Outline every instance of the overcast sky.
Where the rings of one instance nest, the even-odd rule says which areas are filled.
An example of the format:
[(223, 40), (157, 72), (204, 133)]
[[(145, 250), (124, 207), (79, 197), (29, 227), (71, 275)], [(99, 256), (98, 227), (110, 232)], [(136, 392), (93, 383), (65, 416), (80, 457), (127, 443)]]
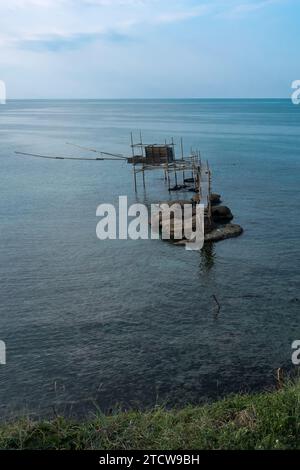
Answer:
[(94, 0), (0, 0), (0, 79), (6, 82), (8, 98), (155, 98), (208, 97), (289, 97), (292, 80), (300, 79), (299, 53), (300, 35), (300, 0)]

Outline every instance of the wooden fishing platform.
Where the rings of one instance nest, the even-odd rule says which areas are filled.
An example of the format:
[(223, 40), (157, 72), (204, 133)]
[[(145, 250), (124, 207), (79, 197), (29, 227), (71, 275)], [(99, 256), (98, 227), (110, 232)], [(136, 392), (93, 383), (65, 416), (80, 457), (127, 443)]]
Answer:
[[(202, 204), (204, 209), (205, 240), (210, 242), (238, 236), (244, 231), (239, 225), (228, 223), (234, 218), (229, 208), (225, 206), (220, 206), (220, 195), (211, 193), (212, 181), (211, 171), (207, 161), (203, 162), (199, 150), (190, 149), (188, 156), (184, 156), (183, 142), (180, 138), (180, 156), (176, 156), (174, 140), (160, 144), (144, 144), (141, 132), (136, 143), (131, 132), (131, 147), (132, 153), (130, 157), (117, 153), (112, 153), (72, 143), (67, 144), (88, 152), (92, 152), (97, 155), (93, 157), (55, 155), (46, 155), (16, 151), (15, 154), (21, 156), (60, 160), (100, 161), (122, 161), (132, 165), (134, 180), (134, 190), (138, 191), (137, 179), (138, 175), (142, 175), (142, 182), (144, 189), (146, 185), (146, 176), (147, 172), (159, 171), (163, 173), (169, 192), (195, 193), (193, 197), (177, 201), (182, 204), (189, 203), (193, 205)], [(172, 204), (176, 201), (168, 201), (168, 204)]]
[(166, 141), (162, 144), (146, 144), (143, 142), (142, 133), (140, 133), (138, 142), (134, 142), (133, 135), (131, 132), (131, 145), (132, 155), (128, 157), (122, 154), (112, 153), (72, 143), (67, 144), (85, 151), (92, 152), (99, 156), (93, 157), (79, 157), (59, 155), (61, 156), (27, 153), (18, 151), (14, 152), (18, 155), (47, 159), (91, 161), (102, 161), (106, 160), (115, 161), (125, 161), (133, 166), (134, 182), (135, 191), (137, 191), (137, 175), (141, 174), (144, 188), (146, 185), (145, 174), (150, 171), (163, 171), (164, 177), (167, 183), (169, 191), (190, 191), (195, 193), (193, 200), (194, 204), (200, 203), (204, 205), (208, 217), (211, 218), (211, 172), (207, 161), (203, 163), (200, 155), (200, 151), (191, 149), (188, 157), (184, 157), (183, 142), (180, 138), (180, 157), (176, 158), (174, 138), (169, 142)]
[(131, 133), (131, 139), (132, 157), (127, 161), (133, 165), (134, 181), (135, 192), (137, 189), (137, 175), (142, 174), (143, 186), (146, 187), (146, 180), (145, 176), (148, 171), (162, 171), (166, 182), (167, 182), (169, 192), (174, 191), (191, 191), (195, 193), (193, 200), (195, 204), (199, 203), (203, 204), (208, 217), (211, 218), (211, 171), (207, 161), (204, 163), (201, 158), (200, 151), (191, 149), (189, 154), (186, 158), (184, 155), (183, 142), (180, 138), (180, 157), (176, 159), (175, 148), (175, 144), (173, 138), (169, 143), (159, 144), (144, 144), (141, 133), (139, 141), (135, 143)]

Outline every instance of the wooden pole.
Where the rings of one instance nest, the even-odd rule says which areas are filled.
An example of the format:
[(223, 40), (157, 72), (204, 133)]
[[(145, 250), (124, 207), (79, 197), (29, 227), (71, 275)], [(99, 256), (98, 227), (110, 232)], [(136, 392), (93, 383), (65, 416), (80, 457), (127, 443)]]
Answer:
[(194, 170), (193, 166), (194, 168), (194, 164), (193, 155), (192, 157), (193, 152), (192, 145), (190, 148), (190, 152), (192, 164), (192, 178), (194, 178)]
[[(211, 197), (211, 173), (209, 168), (208, 171), (208, 205), (208, 209), (210, 225), (212, 222), (212, 214)], [(208, 161), (207, 164), (208, 166)]]
[(135, 192), (137, 192), (137, 181), (136, 177), (135, 160), (135, 155), (133, 141), (133, 134), (131, 131), (131, 146), (132, 150), (133, 166), (134, 180), (134, 184)]
[[(142, 133), (140, 129), (140, 142), (141, 156), (144, 157), (144, 153), (143, 144)], [(145, 187), (145, 172), (144, 161), (142, 164), (142, 170), (143, 184), (144, 189)]]
[(140, 130), (140, 142), (141, 146), (140, 144), (141, 148), (141, 154), (143, 158), (144, 155), (143, 142), (142, 137), (142, 133)]
[(202, 162), (201, 157), (201, 153), (199, 150), (199, 162), (201, 170), (202, 172)]
[[(181, 158), (183, 162), (184, 159), (184, 154), (183, 145), (183, 141), (182, 136), (180, 140), (181, 146)], [(185, 172), (183, 169), (183, 186), (185, 183)]]
[(174, 140), (172, 136), (171, 140), (171, 144), (173, 149), (174, 160), (175, 164), (174, 168), (175, 180), (175, 185), (177, 188), (178, 184), (177, 174), (176, 167), (176, 158), (175, 151)]
[(135, 164), (133, 164), (134, 178), (134, 182), (135, 192), (137, 192), (137, 184), (136, 175)]
[(131, 141), (132, 155), (134, 158), (134, 151), (133, 138), (133, 134), (131, 131)]

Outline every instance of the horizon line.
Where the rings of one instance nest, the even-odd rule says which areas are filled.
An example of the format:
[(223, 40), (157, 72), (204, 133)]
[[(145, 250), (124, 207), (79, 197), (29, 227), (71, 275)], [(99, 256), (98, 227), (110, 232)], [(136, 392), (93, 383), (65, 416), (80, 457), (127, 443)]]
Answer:
[(143, 101), (149, 100), (148, 101), (156, 100), (158, 101), (165, 100), (218, 100), (290, 100), (290, 97), (185, 97), (175, 98), (171, 97), (157, 98), (143, 98), (141, 97), (137, 98), (135, 97), (123, 98), (69, 98), (44, 98), (7, 98), (5, 102), (12, 101), (35, 101), (43, 100), (52, 101), (66, 101), (64, 100), (73, 101), (127, 101), (131, 100), (138, 101), (144, 100)]

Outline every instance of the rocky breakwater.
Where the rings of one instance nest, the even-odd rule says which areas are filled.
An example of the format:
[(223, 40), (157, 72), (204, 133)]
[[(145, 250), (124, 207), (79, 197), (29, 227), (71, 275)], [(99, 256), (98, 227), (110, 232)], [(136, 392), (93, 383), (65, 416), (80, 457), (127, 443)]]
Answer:
[[(170, 239), (168, 240), (178, 245), (184, 245), (187, 241), (184, 235), (184, 226), (183, 221), (185, 224), (187, 220), (183, 220), (184, 211), (183, 210), (184, 205), (192, 204), (191, 219), (189, 221), (192, 225), (194, 231), (196, 227), (196, 205), (195, 196), (190, 200), (182, 200), (165, 201), (158, 203), (162, 212), (149, 222), (154, 225), (156, 230), (163, 231), (164, 229), (170, 233)], [(230, 209), (226, 206), (221, 205), (221, 196), (218, 194), (211, 194), (211, 218), (208, 214), (206, 209), (204, 213), (204, 236), (205, 242), (216, 242), (230, 238), (237, 237), (243, 233), (243, 229), (240, 225), (231, 223), (234, 217)], [(169, 209), (175, 204), (182, 208), (182, 212), (178, 214)], [(164, 217), (164, 211), (168, 211), (168, 217)]]

